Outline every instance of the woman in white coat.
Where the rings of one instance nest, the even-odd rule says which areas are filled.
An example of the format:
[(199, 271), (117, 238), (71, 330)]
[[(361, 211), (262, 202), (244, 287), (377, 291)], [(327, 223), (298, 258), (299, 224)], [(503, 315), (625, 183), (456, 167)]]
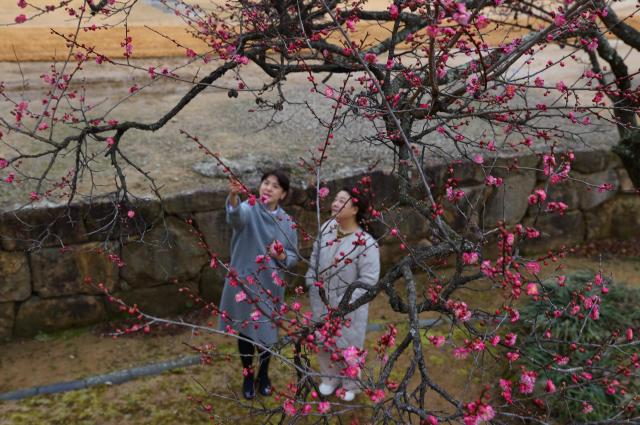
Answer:
[[(322, 225), (321, 232), (314, 244), (309, 268), (306, 277), (314, 321), (325, 321), (329, 310), (337, 307), (350, 285), (357, 283), (374, 286), (378, 281), (380, 270), (379, 248), (375, 239), (364, 230), (369, 208), (367, 200), (360, 192), (354, 189), (342, 189), (336, 195), (331, 206), (332, 218)], [(326, 338), (320, 332), (318, 357), (322, 379), (319, 389), (323, 395), (331, 395), (339, 386), (343, 387), (338, 393), (344, 401), (351, 401), (360, 390), (355, 379), (359, 373), (359, 366), (353, 362), (353, 357), (345, 353), (355, 354), (363, 350), (368, 317), (368, 305), (366, 304), (345, 316), (340, 333)], [(355, 289), (350, 301), (356, 300), (366, 289)], [(323, 302), (320, 295), (320, 287), (324, 288), (328, 305)]]

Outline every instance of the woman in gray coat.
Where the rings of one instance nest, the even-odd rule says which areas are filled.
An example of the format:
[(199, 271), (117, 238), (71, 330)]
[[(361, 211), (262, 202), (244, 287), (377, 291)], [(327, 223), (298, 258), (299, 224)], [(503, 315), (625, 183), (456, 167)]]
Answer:
[[(368, 214), (368, 202), (362, 194), (355, 190), (343, 189), (337, 193), (331, 205), (332, 219), (322, 225), (321, 232), (314, 244), (310, 262), (311, 266), (306, 275), (306, 282), (309, 288), (309, 295), (315, 322), (326, 320), (328, 310), (320, 295), (320, 286), (324, 288), (329, 307), (337, 307), (349, 286), (354, 283), (373, 285), (377, 283), (380, 271), (379, 247), (376, 241), (370, 234), (363, 230), (365, 218)], [(368, 317), (368, 305), (366, 304), (345, 316), (340, 336), (325, 338), (319, 333), (321, 345), (318, 356), (322, 380), (318, 390), (324, 395), (331, 395), (340, 384), (343, 389), (339, 393), (345, 401), (352, 401), (359, 389), (354, 379), (347, 379), (359, 376), (359, 356), (363, 349)], [(355, 300), (367, 290), (357, 289), (353, 292), (350, 302)]]
[(249, 400), (255, 397), (253, 363), (255, 349), (259, 352), (258, 388), (261, 395), (270, 395), (271, 384), (268, 374), (270, 352), (259, 347), (269, 347), (278, 341), (277, 321), (280, 315), (280, 306), (284, 299), (284, 283), (283, 270), (292, 268), (297, 263), (297, 235), (294, 222), (278, 204), (285, 198), (289, 189), (289, 178), (280, 170), (272, 170), (262, 176), (259, 192), (260, 199), (251, 196), (247, 201), (240, 202), (239, 195), (243, 186), (235, 179), (230, 180), (230, 192), (226, 202), (227, 222), (232, 228), (230, 271), (226, 279), (221, 299), (219, 329), (239, 334), (238, 346), (243, 367), (243, 396)]

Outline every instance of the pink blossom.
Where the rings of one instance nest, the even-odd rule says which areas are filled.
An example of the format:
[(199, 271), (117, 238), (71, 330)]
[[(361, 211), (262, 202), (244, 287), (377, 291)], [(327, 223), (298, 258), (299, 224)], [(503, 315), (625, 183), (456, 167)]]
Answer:
[(438, 425), (439, 421), (438, 421), (437, 417), (436, 417), (432, 415), (428, 415), (427, 417), (427, 421), (429, 425)]
[(515, 345), (517, 339), (517, 335), (513, 333), (507, 333), (509, 334), (505, 335), (504, 342), (505, 345), (511, 347)]
[(604, 96), (602, 92), (597, 92), (592, 101), (593, 102), (597, 104), (601, 102)]
[(537, 376), (536, 372), (532, 371), (528, 371), (524, 369), (520, 377), (519, 391), (524, 394), (530, 394), (533, 392)]
[(136, 213), (134, 212), (136, 211), (130, 210), (127, 213), (128, 218), (132, 219), (133, 218), (134, 218)]
[(597, 286), (601, 286), (604, 280), (602, 273), (598, 273), (597, 275), (596, 273), (594, 280), (594, 284)]
[(349, 346), (342, 351), (342, 354), (345, 361), (348, 365), (355, 365), (359, 364), (360, 360), (360, 351), (357, 347), (353, 346)]
[(448, 300), (446, 306), (452, 310), (454, 314), (457, 319), (463, 322), (467, 321), (471, 318), (472, 314), (465, 302), (459, 301)]
[(464, 252), (462, 255), (462, 260), (464, 264), (469, 265), (475, 264), (479, 261), (479, 257), (478, 253), (474, 251), (475, 252)]
[(503, 179), (499, 177), (495, 177), (490, 175), (486, 177), (485, 184), (488, 186), (493, 186), (498, 187), (502, 185), (503, 181)]
[(256, 321), (260, 320), (262, 314), (259, 310), (255, 310), (250, 314), (251, 320)]
[(512, 385), (511, 381), (503, 379), (499, 379), (499, 386), (501, 387), (502, 391), (501, 395), (509, 405), (513, 403), (512, 396)]
[(243, 291), (239, 291), (235, 296), (235, 301), (238, 303), (245, 301), (247, 297), (246, 293)]
[(495, 411), (491, 406), (480, 401), (467, 404), (466, 408), (467, 412), (465, 414), (463, 418), (465, 425), (477, 425), (484, 421), (491, 421), (495, 416)]
[(546, 382), (545, 387), (545, 391), (548, 393), (553, 393), (556, 391), (556, 387), (554, 383), (551, 379), (548, 379)]
[(294, 416), (297, 412), (297, 409), (295, 408), (294, 401), (290, 399), (287, 399), (283, 404), (283, 409), (286, 415), (290, 416)]
[(436, 347), (439, 347), (443, 345), (445, 341), (445, 337), (443, 336), (428, 336), (429, 341)]
[(481, 419), (485, 421), (489, 421), (493, 419), (495, 416), (495, 412), (491, 405), (482, 404), (478, 407), (477, 412), (477, 414)]
[(478, 352), (484, 351), (486, 347), (486, 346), (482, 340), (478, 339), (476, 339), (476, 340), (472, 342), (471, 347), (472, 350)]
[(18, 0), (17, 4), (19, 8), (26, 8), (27, 6), (27, 2), (24, 0)]
[(508, 352), (506, 355), (507, 358), (510, 363), (517, 361), (520, 357), (520, 354), (516, 352)]
[(565, 23), (566, 25), (566, 19), (564, 15), (559, 13), (557, 13), (554, 18), (554, 24), (557, 26), (563, 26)]
[(371, 393), (370, 398), (373, 402), (377, 404), (383, 401), (385, 396), (385, 393), (383, 389), (378, 389)]
[(497, 270), (491, 266), (491, 262), (488, 260), (486, 260), (482, 262), (481, 267), (481, 271), (486, 277), (490, 278), (495, 276), (497, 272)]
[(478, 29), (482, 29), (487, 27), (489, 24), (490, 23), (488, 18), (484, 15), (479, 15), (476, 19), (475, 24)]
[(539, 88), (544, 87), (544, 79), (543, 79), (538, 76), (538, 77), (534, 80), (535, 86)]
[(375, 64), (377, 61), (377, 55), (373, 53), (369, 52), (364, 55), (364, 61), (368, 63), (369, 64)]
[(458, 347), (453, 350), (453, 356), (457, 359), (464, 359), (468, 357), (469, 351), (467, 348), (463, 347)]
[(6, 168), (8, 165), (8, 161), (5, 159), (0, 157), (0, 170)]
[(535, 261), (530, 261), (532, 262), (526, 262), (525, 267), (529, 273), (536, 275), (540, 273), (541, 269), (539, 263)]
[(520, 318), (520, 314), (518, 310), (516, 309), (511, 309), (509, 310), (510, 322), (513, 323), (517, 322)]
[(393, 68), (395, 64), (395, 61), (391, 58), (389, 58), (386, 63), (385, 69), (386, 68), (388, 70), (394, 69)]
[(26, 15), (25, 14), (21, 14), (15, 17), (15, 21), (17, 24), (21, 24), (25, 22), (27, 19)]
[(395, 4), (391, 4), (388, 8), (389, 14), (390, 12), (390, 17), (395, 20), (396, 19), (399, 17), (399, 12), (398, 8)]
[(273, 281), (277, 286), (284, 287), (285, 285), (285, 283), (283, 279), (282, 279), (277, 271), (273, 271), (271, 276)]
[(249, 58), (243, 55), (234, 55), (233, 58), (232, 58), (235, 63), (243, 65), (247, 65), (249, 62)]
[(590, 404), (586, 402), (583, 402), (583, 407), (582, 411), (584, 414), (588, 414), (592, 412), (593, 410), (593, 406)]
[(446, 195), (448, 200), (453, 203), (457, 203), (459, 200), (463, 198), (465, 194), (463, 190), (457, 189), (452, 188), (454, 187), (448, 186), (446, 190)]
[(539, 289), (537, 284), (535, 283), (529, 283), (528, 285), (527, 283), (526, 291), (527, 295), (531, 296), (535, 296), (539, 295)]
[(482, 155), (478, 153), (473, 158), (473, 162), (480, 165), (484, 163), (484, 159)]
[(353, 378), (357, 378), (360, 372), (360, 367), (356, 365), (348, 365), (342, 372), (346, 377)]
[(330, 409), (331, 407), (330, 403), (326, 401), (319, 402), (317, 408), (319, 413), (323, 414), (327, 413)]
[[(356, 30), (356, 22), (352, 19), (348, 19), (345, 23), (348, 29), (353, 32), (354, 31)], [(350, 53), (346, 55), (346, 56), (350, 56)]]
[(533, 205), (544, 202), (546, 200), (547, 196), (546, 192), (542, 189), (536, 189), (533, 194), (529, 196), (528, 201), (529, 205)]
[(471, 15), (466, 9), (466, 7), (464, 3), (457, 3), (457, 12), (453, 14), (454, 19), (461, 25), (466, 26), (468, 25)]
[(430, 38), (434, 38), (437, 37), (440, 32), (440, 28), (438, 26), (434, 25), (430, 25), (426, 27), (427, 33), (427, 34)]
[(634, 332), (632, 328), (627, 328), (626, 333), (626, 338), (628, 342), (629, 342), (633, 341), (634, 337)]
[(561, 81), (556, 84), (556, 89), (563, 93), (567, 91), (567, 87), (563, 81)]
[(334, 98), (334, 93), (335, 95), (333, 88), (327, 86), (324, 91), (324, 93), (325, 97), (330, 98)]
[(561, 215), (564, 215), (565, 211), (568, 209), (568, 205), (562, 202), (549, 202), (547, 206), (547, 211), (550, 212), (558, 212), (560, 216)]
[(539, 237), (540, 236), (540, 232), (537, 230), (533, 228), (527, 227), (526, 230), (526, 237), (529, 239), (534, 239)]

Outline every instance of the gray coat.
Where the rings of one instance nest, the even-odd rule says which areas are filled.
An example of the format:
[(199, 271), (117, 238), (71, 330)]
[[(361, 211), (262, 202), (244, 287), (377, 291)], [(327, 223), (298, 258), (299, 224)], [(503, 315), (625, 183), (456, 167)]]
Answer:
[[(378, 245), (372, 236), (361, 230), (337, 240), (337, 224), (333, 219), (323, 224), (321, 236), (314, 242), (312, 255), (310, 259), (311, 266), (306, 275), (306, 282), (309, 289), (309, 295), (315, 321), (323, 320), (327, 312), (327, 308), (320, 298), (318, 287), (313, 284), (316, 280), (316, 270), (320, 275), (330, 306), (335, 307), (339, 304), (349, 285), (355, 282), (359, 282), (368, 285), (376, 285), (380, 272), (380, 261)], [(350, 327), (342, 327), (342, 336), (336, 339), (337, 347), (342, 348), (353, 346), (363, 349), (368, 317), (368, 303), (345, 316), (352, 321)], [(356, 289), (351, 297), (351, 301), (355, 300), (366, 291), (362, 289)], [(351, 261), (341, 261), (337, 265), (335, 259), (346, 255)], [(359, 239), (365, 241), (365, 245), (353, 244)]]
[[(246, 200), (233, 209), (227, 200), (226, 208), (227, 214), (227, 221), (232, 227), (230, 274), (226, 277), (220, 305), (221, 315), (217, 329), (224, 330), (230, 328), (249, 337), (255, 341), (268, 346), (278, 341), (278, 330), (273, 321), (279, 316), (279, 307), (284, 298), (284, 285), (277, 284), (272, 276), (275, 271), (280, 279), (284, 279), (283, 270), (292, 268), (297, 262), (297, 235), (293, 221), (280, 207), (272, 213), (258, 202), (252, 207)], [(287, 259), (282, 263), (268, 256), (268, 247), (275, 240), (279, 240), (284, 246)], [(237, 301), (236, 297), (242, 290), (247, 295), (244, 301)], [(271, 259), (267, 262), (257, 263), (256, 258), (261, 255)]]

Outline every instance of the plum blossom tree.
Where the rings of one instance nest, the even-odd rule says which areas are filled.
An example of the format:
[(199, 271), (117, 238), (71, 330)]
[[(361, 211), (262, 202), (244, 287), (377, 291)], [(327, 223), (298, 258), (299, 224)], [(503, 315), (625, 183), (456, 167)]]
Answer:
[[(232, 0), (207, 4), (182, 0), (161, 0), (162, 5), (181, 17), (193, 36), (204, 43), (201, 51), (185, 48), (184, 63), (200, 62), (208, 74), (197, 78), (176, 104), (170, 105), (152, 121), (116, 121), (107, 114), (94, 116), (87, 102), (91, 87), (79, 90), (73, 77), (89, 60), (106, 66), (127, 66), (149, 75), (149, 84), (130, 86), (129, 95), (134, 97), (161, 79), (183, 79), (175, 68), (160, 70), (130, 62), (136, 40), (124, 37), (122, 61), (79, 42), (76, 34), (55, 33), (67, 41), (68, 58), (42, 74), (47, 87), (40, 99), (17, 99), (0, 89), (3, 99), (12, 105), (11, 115), (0, 117), (3, 143), (16, 149), (0, 160), (4, 184), (33, 184), (31, 202), (64, 191), (70, 204), (80, 194), (81, 179), (91, 176), (98, 159), (108, 157), (114, 177), (114, 222), (137, 219), (124, 165), (147, 178), (158, 197), (161, 191), (153, 176), (122, 151), (134, 131), (153, 132), (163, 127), (204, 91), (220, 82), (225, 75), (233, 75), (233, 85), (226, 86), (230, 103), (239, 96), (255, 96), (258, 111), (277, 115), (289, 101), (282, 91), (290, 74), (305, 74), (311, 94), (332, 105), (329, 117), (317, 110), (316, 118), (327, 134), (303, 162), (304, 170), (315, 177), (317, 208), (329, 192), (322, 182), (336, 130), (358, 124), (367, 129), (353, 144), (384, 146), (396, 177), (398, 201), (395, 205), (377, 205), (369, 212), (386, 240), (396, 240), (404, 253), (373, 287), (353, 284), (325, 321), (316, 324), (300, 301), (304, 291), (299, 286), (274, 320), (286, 336), (273, 351), (292, 346), (292, 357), (278, 356), (291, 369), (291, 384), (278, 393), (278, 408), (264, 407), (263, 412), (293, 423), (305, 414), (322, 422), (359, 405), (346, 406), (318, 396), (313, 356), (320, 349), (330, 349), (334, 360), (345, 362), (344, 375), (358, 380), (370, 403), (364, 407), (371, 423), (554, 423), (552, 406), (570, 396), (570, 406), (581, 405), (582, 413), (568, 412), (574, 420), (586, 423), (638, 423), (638, 341), (632, 324), (599, 340), (563, 339), (558, 327), (578, 319), (586, 327), (600, 319), (600, 307), (607, 302), (607, 281), (601, 273), (556, 304), (554, 296), (568, 281), (558, 266), (552, 280), (542, 280), (542, 263), (561, 263), (566, 250), (560, 249), (535, 258), (522, 255), (521, 245), (540, 237), (536, 217), (565, 214), (568, 204), (547, 200), (549, 187), (572, 180), (601, 191), (611, 190), (607, 182), (587, 183), (573, 175), (574, 154), (565, 141), (585, 142), (595, 132), (617, 127), (619, 142), (615, 148), (636, 187), (640, 187), (640, 141), (637, 125), (639, 96), (631, 64), (640, 49), (640, 34), (634, 27), (637, 5), (620, 15), (615, 3), (602, 0), (531, 1), (495, 0), (397, 0), (393, 2), (314, 0)], [(511, 222), (503, 215), (492, 222), (483, 211), (483, 196), (472, 196), (461, 189), (460, 168), (482, 174), (484, 194), (503, 190), (507, 174), (534, 170), (545, 176), (546, 186), (532, 189), (527, 202), (538, 211), (533, 223)], [(346, 325), (345, 315), (380, 296), (386, 296), (391, 309), (404, 317), (402, 326), (389, 325), (376, 343), (375, 354), (335, 346), (335, 338)], [(17, 25), (62, 7), (77, 21), (77, 31), (87, 29), (98, 16), (122, 16), (122, 26), (137, 2), (108, 0), (61, 3), (43, 8), (19, 1), (25, 12), (14, 18)], [(455, 395), (435, 379), (428, 352), (446, 349), (454, 361), (470, 361), (483, 378), (480, 390)], [(390, 217), (397, 211), (416, 213), (430, 224), (429, 244), (409, 244)], [(460, 295), (481, 280), (501, 301), (494, 311), (474, 306)], [(34, 161), (53, 163), (70, 154), (76, 159), (66, 175), (50, 176), (51, 165), (36, 176), (21, 172), (24, 163)], [(594, 385), (609, 395), (596, 401), (610, 406), (604, 417), (591, 416), (595, 402), (579, 389)], [(542, 158), (539, 170), (501, 157), (519, 152), (534, 152)], [(450, 163), (441, 180), (424, 166), (435, 155)], [(547, 321), (544, 326), (521, 314), (522, 305), (535, 304)], [(524, 344), (536, 344), (549, 356), (524, 362)], [(216, 158), (190, 129), (184, 129), (185, 137)], [(371, 179), (364, 176), (355, 187), (373, 196)], [(17, 133), (31, 142), (28, 152), (10, 140)], [(259, 83), (244, 77), (249, 66), (261, 69)], [(243, 286), (255, 284), (227, 269), (228, 278)], [(615, 357), (616, 366), (600, 366), (600, 359)], [(583, 70), (574, 74), (563, 71), (568, 62)], [(441, 319), (426, 325), (422, 319), (428, 313)], [(211, 254), (212, 267), (228, 267)], [(236, 301), (252, 302), (249, 289)], [(134, 309), (142, 320), (160, 321)], [(440, 272), (437, 265), (450, 264), (449, 273)], [(310, 238), (320, 230), (302, 229)]]

